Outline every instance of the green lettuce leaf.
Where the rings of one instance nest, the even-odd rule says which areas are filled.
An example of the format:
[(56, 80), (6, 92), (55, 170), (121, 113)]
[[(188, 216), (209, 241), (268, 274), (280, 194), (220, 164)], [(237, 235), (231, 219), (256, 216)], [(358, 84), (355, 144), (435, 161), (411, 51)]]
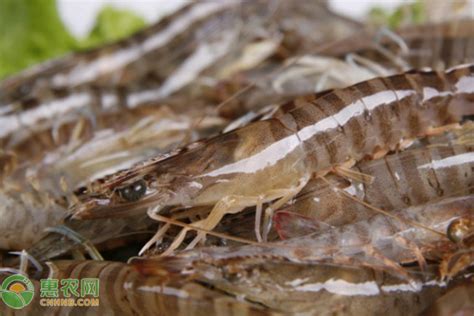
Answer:
[(55, 0), (0, 0), (0, 78), (7, 76), (29, 66), (47, 59), (61, 55), (78, 47), (76, 41), (67, 30), (61, 20), (58, 13)]
[(89, 35), (84, 40), (77, 40), (71, 35), (63, 23), (57, 11), (56, 0), (0, 0), (0, 79), (17, 72), (32, 65), (70, 52), (94, 47), (123, 38), (146, 26), (145, 20), (131, 11), (118, 9), (106, 5), (99, 13), (94, 26)]
[(94, 47), (106, 43), (118, 40), (132, 34), (147, 25), (143, 18), (128, 10), (117, 9), (110, 6), (104, 6), (97, 17), (95, 24), (88, 37), (81, 43), (81, 47), (86, 48)]
[(416, 1), (412, 3), (404, 4), (398, 6), (391, 14), (389, 11), (376, 6), (371, 9), (369, 13), (369, 24), (376, 26), (376, 27), (384, 25), (394, 29), (403, 25), (410, 24), (420, 24), (424, 22), (426, 18), (425, 15), (425, 11), (423, 7), (423, 3), (420, 1)]

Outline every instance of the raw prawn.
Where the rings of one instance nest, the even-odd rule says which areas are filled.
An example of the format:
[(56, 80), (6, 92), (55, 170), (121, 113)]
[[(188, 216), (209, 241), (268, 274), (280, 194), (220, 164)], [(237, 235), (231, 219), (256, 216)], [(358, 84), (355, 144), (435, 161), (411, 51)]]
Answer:
[[(130, 169), (92, 183), (72, 211), (74, 218), (95, 218), (121, 215), (138, 208), (144, 209), (152, 207), (151, 214), (168, 206), (214, 206), (208, 218), (194, 224), (206, 230), (214, 228), (225, 214), (240, 212), (244, 207), (257, 206), (257, 219), (262, 213), (262, 203), (275, 201), (265, 212), (268, 223), (271, 213), (292, 198), (304, 187), (311, 177), (325, 175), (341, 166), (350, 167), (357, 161), (369, 156), (381, 157), (391, 150), (406, 147), (409, 140), (436, 132), (443, 126), (460, 122), (464, 115), (471, 115), (474, 110), (472, 102), (474, 74), (474, 66), (466, 66), (443, 73), (433, 72), (411, 72), (386, 78), (377, 78), (326, 94), (315, 100), (310, 98), (298, 99), (285, 105), (270, 119), (253, 123), (236, 130), (184, 149), (175, 155), (165, 159), (154, 159), (141, 163)], [(171, 245), (171, 250), (179, 246), (186, 233), (185, 229)], [(191, 247), (203, 238), (203, 234), (199, 233)], [(256, 227), (257, 237), (260, 230)]]

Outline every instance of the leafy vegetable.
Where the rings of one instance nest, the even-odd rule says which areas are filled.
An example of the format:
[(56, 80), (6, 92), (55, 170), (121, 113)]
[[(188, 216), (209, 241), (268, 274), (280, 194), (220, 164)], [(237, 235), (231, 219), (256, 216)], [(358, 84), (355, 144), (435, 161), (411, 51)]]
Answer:
[(125, 37), (144, 27), (146, 23), (143, 18), (130, 11), (126, 10), (117, 9), (110, 6), (105, 6), (98, 15), (96, 21), (95, 25), (87, 38), (82, 42), (81, 46), (87, 48), (96, 46), (105, 43), (114, 41)]
[(0, 0), (0, 78), (4, 77), (43, 60), (60, 55), (77, 48), (76, 40), (68, 33), (58, 14), (56, 7), (55, 0)]
[(68, 52), (93, 47), (125, 37), (145, 26), (145, 21), (134, 13), (127, 10), (122, 10), (107, 6), (102, 9), (98, 15), (94, 27), (85, 40), (77, 40), (71, 35), (62, 22), (58, 13), (55, 0), (0, 0), (0, 58), (0, 79), (39, 62), (62, 55)]
[(369, 19), (371, 23), (376, 26), (385, 25), (391, 28), (396, 28), (404, 24), (420, 24), (425, 20), (424, 11), (423, 5), (421, 1), (417, 1), (409, 4), (404, 4), (398, 7), (393, 13), (389, 13), (389, 12), (379, 7), (373, 7), (369, 13)]

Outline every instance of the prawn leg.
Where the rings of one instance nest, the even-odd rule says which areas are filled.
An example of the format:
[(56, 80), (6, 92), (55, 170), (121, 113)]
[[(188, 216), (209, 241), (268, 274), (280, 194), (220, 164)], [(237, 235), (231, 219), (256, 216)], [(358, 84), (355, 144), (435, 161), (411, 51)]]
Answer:
[(59, 234), (64, 236), (76, 242), (84, 247), (84, 248), (92, 259), (102, 261), (104, 260), (99, 252), (91, 242), (70, 228), (66, 226), (62, 225), (58, 225), (58, 226), (46, 228), (45, 231)]
[(274, 211), (279, 209), (299, 193), (308, 182), (303, 180), (298, 186), (289, 189), (283, 190), (279, 190), (283, 196), (266, 208), (263, 226), (263, 241), (267, 241), (268, 234), (271, 228)]
[[(215, 228), (224, 215), (238, 213), (250, 205), (258, 205), (264, 199), (260, 196), (256, 197), (241, 196), (231, 195), (223, 198), (216, 204), (206, 219), (193, 223), (193, 226), (209, 231)], [(266, 200), (278, 200), (265, 210), (265, 217), (270, 219), (274, 209), (277, 209), (283, 205), (297, 194), (304, 186), (307, 182), (307, 180), (302, 180), (298, 186), (287, 189), (272, 190), (266, 194)], [(181, 244), (190, 228), (184, 228), (163, 255), (167, 255)], [(205, 232), (199, 231), (194, 239), (187, 247), (187, 249), (191, 249), (203, 239), (205, 238)], [(267, 225), (272, 221), (264, 219), (264, 223)]]
[[(369, 259), (373, 259), (378, 262), (382, 262), (382, 269), (400, 278), (408, 280), (413, 280), (405, 269), (396, 262), (380, 253), (373, 245), (368, 244), (361, 248), (368, 257), (368, 261), (373, 261)], [(371, 266), (371, 262), (368, 262), (367, 266)]]
[(255, 233), (257, 240), (257, 241), (261, 242), (262, 241), (262, 237), (260, 233), (260, 228), (262, 213), (262, 198), (259, 198), (256, 206), (255, 223)]
[(401, 236), (396, 236), (394, 240), (395, 240), (395, 242), (407, 248), (413, 252), (420, 267), (421, 271), (426, 271), (427, 267), (427, 264), (425, 259), (420, 248), (413, 242)]
[[(394, 64), (394, 65), (402, 70), (410, 69), (410, 65), (400, 56), (404, 56), (408, 55), (409, 51), (408, 45), (406, 43), (403, 38), (386, 28), (384, 28), (379, 31), (374, 40), (375, 44), (375, 49), (378, 51)], [(393, 41), (397, 45), (398, 45), (400, 49), (400, 53), (396, 54), (392, 52), (381, 44), (382, 38), (386, 37)]]
[[(212, 230), (226, 214), (234, 214), (239, 212), (247, 206), (257, 203), (258, 198), (253, 197), (235, 196), (226, 196), (216, 204), (206, 219), (193, 223), (193, 226), (207, 230)], [(179, 234), (174, 240), (167, 250), (162, 255), (167, 255), (180, 246), (190, 228), (183, 228)], [(205, 233), (199, 232), (193, 241), (188, 246), (188, 248), (192, 248), (201, 240), (205, 237)]]
[(432, 127), (427, 130), (427, 136), (431, 136), (440, 135), (446, 132), (453, 131), (451, 130), (461, 129), (461, 125), (459, 123), (455, 123), (453, 124), (449, 124), (444, 126), (436, 127)]
[(348, 64), (358, 68), (363, 68), (368, 70), (375, 75), (380, 76), (385, 76), (389, 75), (389, 71), (381, 65), (369, 59), (354, 53), (350, 53), (345, 56), (345, 60)]
[(8, 253), (10, 254), (19, 256), (20, 258), (19, 268), (18, 269), (12, 268), (0, 268), (0, 273), (4, 272), (8, 273), (12, 273), (21, 274), (26, 276), (30, 276), (28, 274), (28, 264), (31, 262), (36, 271), (34, 276), (39, 275), (40, 275), (43, 269), (41, 265), (38, 261), (37, 259), (30, 255), (27, 251), (23, 250), (21, 251), (13, 251)]
[(447, 280), (451, 279), (464, 270), (469, 267), (473, 265), (474, 259), (474, 249), (462, 249), (442, 260), (440, 267), (440, 272), (442, 280)]
[(374, 181), (375, 177), (371, 175), (362, 173), (352, 169), (343, 167), (336, 166), (334, 169), (334, 173), (346, 179), (350, 180), (354, 180), (361, 183), (368, 184), (372, 184)]
[(170, 223), (165, 223), (155, 234), (142, 248), (139, 252), (139, 256), (143, 255), (153, 244), (159, 242), (163, 237), (166, 232), (167, 232), (171, 225)]

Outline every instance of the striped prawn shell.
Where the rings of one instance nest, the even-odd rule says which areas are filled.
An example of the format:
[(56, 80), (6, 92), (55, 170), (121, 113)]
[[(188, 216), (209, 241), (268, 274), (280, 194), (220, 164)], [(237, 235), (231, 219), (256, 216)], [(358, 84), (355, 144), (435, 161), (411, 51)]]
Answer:
[(442, 145), (410, 149), (389, 155), (377, 160), (362, 161), (352, 168), (356, 171), (374, 178), (371, 184), (348, 180), (336, 175), (327, 177), (328, 183), (319, 179), (312, 179), (294, 200), (292, 204), (284, 209), (306, 216), (313, 217), (330, 225), (344, 225), (373, 216), (376, 212), (363, 205), (354, 201), (350, 203), (347, 197), (335, 188), (352, 195), (375, 207), (388, 211), (419, 205), (435, 200), (474, 193), (474, 150), (473, 146), (455, 145)]
[[(390, 38), (382, 35), (380, 30), (370, 33), (366, 32), (337, 42), (330, 46), (321, 53), (324, 55), (335, 56), (343, 58), (349, 54), (356, 54), (375, 62), (379, 63), (389, 69), (397, 66), (392, 60), (381, 52), (376, 46), (377, 44), (395, 56), (399, 58), (405, 63), (405, 67), (417, 69), (430, 68), (438, 70), (443, 70), (461, 64), (470, 63), (474, 62), (474, 37), (472, 31), (474, 27), (474, 20), (470, 19), (466, 19), (439, 23), (405, 27), (393, 31), (399, 38), (400, 43)], [(405, 46), (406, 51), (402, 51), (400, 44)]]
[(56, 261), (48, 263), (43, 278), (66, 279), (99, 278), (99, 306), (51, 307), (40, 306), (40, 283), (34, 280), (35, 290), (35, 296), (32, 303), (24, 309), (16, 311), (8, 308), (3, 303), (0, 307), (1, 315), (31, 315), (36, 314), (61, 315), (93, 314), (110, 315), (231, 315), (272, 315), (272, 313), (252, 304), (241, 302), (230, 296), (214, 291), (194, 282), (187, 280), (187, 277), (164, 270), (150, 276), (145, 275), (132, 265), (116, 262), (82, 261)]
[(350, 159), (357, 161), (377, 154), (396, 149), (406, 140), (414, 139), (427, 135), (432, 128), (461, 122), (463, 116), (472, 115), (474, 108), (473, 100), (474, 92), (474, 65), (468, 65), (445, 72), (427, 71), (414, 71), (383, 78), (377, 78), (356, 84), (347, 88), (335, 90), (315, 99), (311, 97), (297, 99), (282, 106), (279, 112), (275, 114), (274, 121), (290, 134), (295, 135), (303, 147), (312, 170), (325, 170)]

